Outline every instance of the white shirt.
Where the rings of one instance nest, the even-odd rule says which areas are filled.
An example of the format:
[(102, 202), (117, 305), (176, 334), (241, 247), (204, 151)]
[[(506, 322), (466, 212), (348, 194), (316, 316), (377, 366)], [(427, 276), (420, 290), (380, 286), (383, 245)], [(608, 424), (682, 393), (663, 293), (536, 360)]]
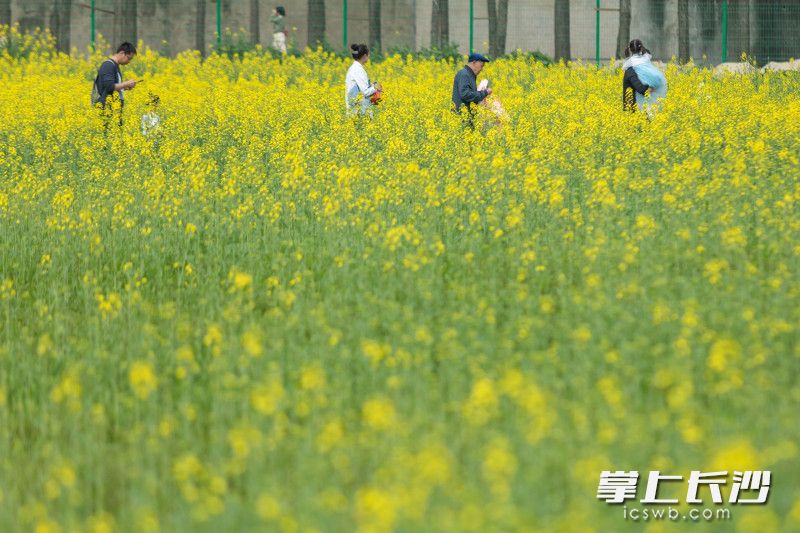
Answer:
[(345, 99), (346, 107), (348, 114), (352, 114), (355, 110), (359, 93), (364, 97), (361, 104), (361, 109), (357, 111), (361, 114), (365, 114), (371, 105), (369, 97), (375, 93), (376, 89), (371, 83), (366, 71), (360, 62), (354, 61), (348, 70), (346, 76)]
[[(119, 92), (120, 101), (124, 102), (124, 96), (125, 90), (121, 89), (117, 92)], [(118, 67), (117, 74), (118, 83), (122, 84), (122, 77)]]

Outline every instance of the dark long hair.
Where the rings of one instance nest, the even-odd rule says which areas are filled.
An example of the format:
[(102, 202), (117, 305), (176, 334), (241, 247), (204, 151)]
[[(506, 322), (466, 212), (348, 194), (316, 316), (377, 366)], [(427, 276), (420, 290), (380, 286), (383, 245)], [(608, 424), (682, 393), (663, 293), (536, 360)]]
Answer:
[(625, 50), (625, 58), (629, 57), (635, 54), (650, 54), (650, 52), (643, 44), (641, 40), (637, 39), (632, 39)]

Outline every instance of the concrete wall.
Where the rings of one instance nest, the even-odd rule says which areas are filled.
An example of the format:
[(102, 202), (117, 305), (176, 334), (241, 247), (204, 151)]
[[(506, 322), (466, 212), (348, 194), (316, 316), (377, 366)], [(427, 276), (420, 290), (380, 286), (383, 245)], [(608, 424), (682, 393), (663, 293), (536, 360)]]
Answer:
[[(138, 37), (151, 47), (172, 54), (195, 47), (197, 0), (138, 0)], [(510, 0), (506, 50), (539, 50), (551, 56), (554, 51), (554, 0)], [(384, 48), (397, 47), (421, 48), (430, 46), (432, 0), (382, 0), (382, 28)], [(677, 54), (677, 0), (632, 0), (631, 37), (641, 38), (657, 58), (668, 59)], [(705, 53), (710, 62), (718, 61), (721, 54), (721, 8), (716, 0), (690, 0), (690, 27), (691, 54), (699, 61)], [(342, 0), (326, 0), (326, 38), (336, 49), (353, 42), (369, 42), (367, 0), (348, 0), (348, 43), (343, 43)], [(259, 4), (260, 40), (265, 46), (271, 43), (270, 13), (275, 3), (282, 2), (287, 11), (287, 27), (296, 46), (303, 48), (307, 41), (307, 0), (261, 0)], [(575, 58), (593, 58), (595, 54), (595, 0), (571, 0), (571, 53)], [(51, 0), (12, 0), (12, 20), (27, 28), (47, 25), (51, 19), (55, 3)], [(71, 11), (70, 45), (81, 53), (90, 45), (90, 0), (73, 0)], [(105, 10), (118, 12), (121, 0), (96, 0), (96, 31), (112, 44), (132, 38), (121, 33), (119, 21)], [(463, 53), (469, 47), (469, 0), (449, 0), (450, 26), (450, 41), (459, 44)], [(250, 0), (222, 0), (222, 28), (250, 30)], [(618, 27), (618, 12), (601, 10), (601, 58), (614, 56)], [(488, 51), (487, 5), (485, 0), (474, 0), (474, 48), (480, 51)], [(205, 0), (205, 40), (207, 47), (215, 42), (216, 20), (216, 0)], [(752, 13), (760, 0), (751, 0), (751, 44), (759, 39), (756, 16)], [(601, 0), (602, 9), (618, 8), (618, 0)], [(800, 16), (800, 2), (794, 0), (795, 9)], [(800, 49), (793, 55), (800, 56)]]

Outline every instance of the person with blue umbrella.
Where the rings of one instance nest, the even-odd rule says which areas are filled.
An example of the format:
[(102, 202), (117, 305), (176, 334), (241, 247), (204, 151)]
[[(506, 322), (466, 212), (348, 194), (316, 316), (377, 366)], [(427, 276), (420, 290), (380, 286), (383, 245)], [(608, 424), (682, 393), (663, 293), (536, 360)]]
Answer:
[(637, 110), (647, 112), (649, 116), (653, 111), (660, 108), (667, 93), (667, 81), (663, 73), (652, 64), (652, 57), (650, 52), (639, 39), (635, 39), (630, 42), (625, 51), (626, 58), (623, 67), (624, 74), (623, 79), (623, 108), (627, 111), (633, 112)]

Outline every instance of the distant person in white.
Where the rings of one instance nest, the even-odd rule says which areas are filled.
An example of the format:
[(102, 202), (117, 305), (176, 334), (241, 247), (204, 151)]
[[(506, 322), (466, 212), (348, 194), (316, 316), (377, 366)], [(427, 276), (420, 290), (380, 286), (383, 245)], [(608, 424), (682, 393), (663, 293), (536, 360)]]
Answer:
[[(377, 92), (382, 92), (383, 88), (379, 82), (371, 83), (364, 66), (369, 61), (369, 50), (365, 44), (351, 44), (352, 56), (354, 60), (347, 73), (346, 78), (345, 98), (346, 108), (348, 116), (356, 114), (363, 115), (365, 114), (372, 115), (372, 104), (369, 98)], [(363, 96), (359, 107), (358, 101), (359, 95)]]

